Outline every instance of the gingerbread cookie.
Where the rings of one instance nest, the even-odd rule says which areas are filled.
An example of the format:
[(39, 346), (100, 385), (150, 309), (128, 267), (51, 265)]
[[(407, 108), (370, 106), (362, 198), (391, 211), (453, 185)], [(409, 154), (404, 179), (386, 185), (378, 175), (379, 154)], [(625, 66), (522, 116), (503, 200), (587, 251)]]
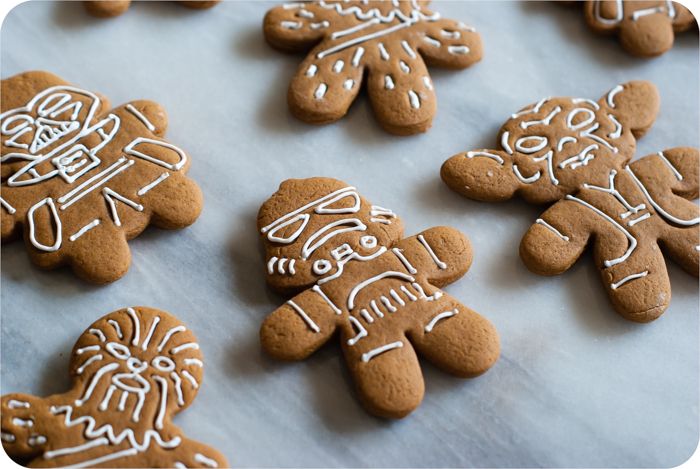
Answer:
[(289, 108), (296, 117), (309, 123), (322, 124), (333, 122), (345, 115), (366, 80), (369, 97), (377, 119), (386, 130), (394, 134), (408, 135), (426, 131), (430, 126), (436, 110), (436, 97), (426, 64), (455, 69), (465, 68), (480, 60), (482, 54), (481, 39), (474, 29), (454, 20), (442, 19), (439, 14), (426, 9), (427, 1), (321, 1), (309, 3), (289, 3), (270, 10), (264, 19), (264, 35), (272, 46), (284, 51), (310, 51), (290, 84), (288, 95)]
[(203, 368), (202, 356), (194, 335), (176, 318), (162, 311), (144, 307), (134, 307), (113, 312), (96, 321), (79, 338), (72, 351), (70, 371), (74, 386), (68, 392), (43, 398), (24, 394), (10, 394), (2, 397), (1, 435), (3, 448), (11, 458), (33, 467), (161, 467), (165, 468), (206, 467), (228, 467), (227, 462), (219, 452), (201, 443), (187, 439), (179, 428), (172, 423), (172, 417), (192, 403), (202, 382)]
[(190, 160), (183, 150), (162, 139), (167, 123), (165, 111), (156, 103), (149, 101), (135, 101), (111, 110), (108, 101), (100, 95), (74, 87), (47, 72), (27, 72), (2, 81), (2, 113), (0, 117), (0, 167), (2, 176), (1, 211), (3, 241), (13, 239), (23, 232), (31, 260), (40, 267), (50, 269), (69, 264), (80, 277), (95, 283), (111, 282), (125, 274), (131, 261), (127, 241), (141, 233), (149, 223), (168, 229), (182, 228), (193, 223), (201, 212), (202, 194), (196, 184), (185, 176)]
[(637, 139), (653, 124), (659, 105), (656, 88), (649, 82), (631, 82), (616, 87), (597, 101), (585, 99), (547, 98), (513, 115), (501, 128), (499, 139), (501, 149), (471, 151), (454, 156), (442, 166), (442, 179), (454, 190), (475, 200), (500, 201), (518, 195), (533, 203), (556, 203), (539, 218), (524, 237), (520, 247), (520, 254), (528, 268), (537, 274), (552, 275), (563, 273), (579, 258), (589, 243), (594, 247), (594, 257), (606, 289), (616, 310), (627, 319), (646, 323), (661, 315), (670, 302), (671, 290), (662, 251), (692, 274), (697, 276), (700, 245), (698, 208), (691, 200), (698, 197), (698, 150), (693, 148), (673, 148), (631, 163)]
[[(118, 16), (125, 12), (130, 6), (131, 0), (99, 0), (95, 1), (85, 1), (83, 2), (87, 11), (94, 16), (106, 18)], [(177, 3), (192, 9), (205, 9), (210, 8), (218, 3), (221, 0), (206, 0), (198, 1), (178, 1)]]
[(354, 188), (328, 177), (285, 181), (274, 195), (263, 204), (258, 215), (258, 225), (266, 251), (268, 282), (274, 288), (294, 297), (267, 317), (260, 330), (262, 346), (271, 356), (285, 360), (300, 360), (309, 356), (338, 332), (345, 358), (356, 385), (360, 399), (369, 412), (382, 417), (400, 418), (414, 410), (423, 399), (424, 383), (416, 352), (446, 371), (460, 377), (475, 377), (491, 368), (499, 354), (499, 340), (492, 323), (439, 289), (463, 276), (471, 265), (472, 255), (469, 240), (455, 229), (444, 227), (431, 228), (416, 236), (403, 238), (402, 221), (389, 209), (369, 204)]
[(633, 0), (590, 0), (585, 2), (584, 7), (586, 22), (593, 31), (606, 34), (617, 33), (624, 48), (633, 55), (644, 57), (652, 57), (661, 55), (672, 47), (675, 33), (683, 32), (691, 28), (695, 22), (695, 18), (687, 8), (676, 2), (665, 0), (643, 1)]

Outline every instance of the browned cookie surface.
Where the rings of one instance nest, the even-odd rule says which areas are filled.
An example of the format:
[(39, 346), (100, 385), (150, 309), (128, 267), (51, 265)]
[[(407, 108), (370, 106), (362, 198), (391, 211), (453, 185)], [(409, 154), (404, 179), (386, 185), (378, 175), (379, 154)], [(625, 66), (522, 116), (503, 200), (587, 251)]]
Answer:
[(520, 246), (521, 257), (531, 270), (542, 275), (552, 275), (564, 272), (579, 258), (589, 244), (594, 248), (594, 257), (605, 287), (616, 310), (631, 321), (648, 322), (661, 315), (670, 303), (671, 290), (663, 254), (673, 259), (692, 275), (698, 275), (700, 242), (700, 219), (697, 206), (691, 200), (698, 197), (698, 149), (684, 147), (669, 149), (630, 163), (635, 151), (636, 139), (646, 132), (654, 122), (659, 106), (657, 91), (651, 83), (636, 81), (617, 86), (598, 100), (567, 98), (546, 98), (513, 115), (500, 130), (498, 150), (482, 149), (458, 154), (446, 161), (441, 170), (442, 179), (454, 190), (475, 200), (500, 201), (518, 195), (533, 203), (554, 203), (528, 231)]
[(138, 235), (150, 224), (167, 229), (184, 228), (196, 220), (202, 208), (202, 195), (198, 186), (185, 175), (191, 160), (184, 151), (163, 139), (168, 122), (165, 112), (156, 102), (139, 100), (111, 109), (109, 102), (101, 95), (75, 87), (48, 72), (27, 72), (2, 81), (2, 113), (0, 117), (0, 168), (2, 176), (1, 209), (3, 242), (23, 235), (31, 260), (40, 267), (50, 269), (68, 264), (80, 277), (95, 283), (111, 282), (125, 275), (130, 263), (130, 251), (126, 242)]
[(348, 2), (321, 1), (317, 2), (285, 4), (270, 10), (265, 17), (263, 28), (266, 39), (273, 46), (284, 51), (309, 51), (288, 88), (288, 102), (291, 112), (300, 119), (315, 124), (329, 123), (344, 117), (364, 83), (379, 123), (390, 133), (408, 135), (426, 131), (430, 127), (437, 108), (435, 90), (426, 66), (431, 65), (455, 69), (465, 68), (480, 60), (482, 55), (481, 39), (474, 29), (458, 21), (441, 18), (439, 13), (428, 9), (425, 1), (352, 1)]
[(69, 391), (43, 398), (25, 394), (10, 394), (2, 397), (2, 447), (11, 458), (33, 467), (157, 467), (170, 468), (201, 467), (206, 468), (227, 467), (227, 462), (219, 452), (201, 443), (188, 439), (172, 421), (173, 416), (193, 403), (202, 382), (203, 370), (202, 355), (194, 335), (176, 318), (165, 312), (145, 307), (133, 307), (113, 312), (96, 321), (79, 338), (72, 351), (70, 369), (73, 386)]
[(263, 204), (258, 215), (258, 225), (266, 251), (268, 282), (273, 288), (295, 296), (267, 317), (260, 331), (262, 346), (272, 356), (285, 360), (300, 360), (309, 356), (337, 333), (360, 398), (369, 412), (383, 417), (400, 418), (414, 410), (423, 399), (424, 385), (417, 353), (447, 372), (463, 377), (477, 376), (492, 367), (499, 354), (499, 339), (491, 322), (439, 289), (463, 276), (471, 265), (472, 253), (468, 239), (455, 229), (446, 227), (431, 228), (413, 237), (404, 238), (401, 220), (389, 209), (369, 203), (352, 187), (333, 178), (286, 180), (274, 195)]
[[(118, 16), (125, 12), (130, 6), (132, 0), (94, 0), (90, 1), (84, 1), (84, 4), (87, 11), (94, 16), (106, 18)], [(194, 0), (188, 1), (183, 0), (176, 2), (186, 7), (194, 9), (205, 9), (210, 8), (217, 4), (221, 0)]]

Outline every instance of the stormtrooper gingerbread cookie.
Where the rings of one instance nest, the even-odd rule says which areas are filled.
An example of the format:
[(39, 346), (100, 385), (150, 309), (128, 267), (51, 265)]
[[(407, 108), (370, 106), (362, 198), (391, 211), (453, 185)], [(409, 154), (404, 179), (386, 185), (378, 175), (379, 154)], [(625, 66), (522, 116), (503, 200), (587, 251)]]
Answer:
[(154, 467), (172, 468), (199, 467), (211, 468), (228, 466), (223, 456), (215, 450), (201, 443), (188, 439), (172, 421), (173, 416), (192, 403), (202, 382), (203, 368), (202, 356), (194, 335), (176, 318), (162, 311), (144, 307), (134, 307), (113, 312), (96, 321), (82, 334), (73, 348), (70, 365), (73, 388), (67, 392), (43, 398), (24, 394), (10, 394), (2, 397), (1, 432), (3, 448), (10, 457), (32, 467)]
[(194, 222), (201, 211), (202, 195), (196, 184), (185, 176), (190, 160), (183, 150), (162, 139), (167, 123), (166, 113), (158, 104), (150, 101), (135, 101), (111, 110), (108, 101), (100, 95), (74, 87), (47, 72), (27, 72), (2, 81), (2, 112), (0, 116), (0, 166), (2, 174), (1, 209), (3, 242), (23, 234), (31, 260), (40, 267), (49, 269), (68, 264), (82, 278), (97, 283), (111, 282), (125, 274), (131, 261), (127, 241), (141, 233), (149, 223), (168, 229), (182, 228)]
[(322, 1), (307, 3), (288, 3), (270, 10), (264, 19), (264, 35), (272, 46), (284, 51), (310, 51), (290, 84), (288, 95), (289, 108), (296, 117), (309, 123), (322, 124), (333, 122), (345, 115), (365, 82), (373, 109), (380, 124), (390, 133), (408, 135), (426, 131), (431, 125), (436, 109), (436, 96), (426, 65), (457, 69), (465, 68), (480, 60), (482, 54), (481, 39), (474, 29), (454, 20), (442, 19), (439, 14), (426, 9), (427, 1), (372, 1)]
[[(118, 16), (125, 12), (131, 6), (131, 0), (98, 0), (94, 1), (84, 1), (84, 4), (87, 11), (94, 16), (106, 18)], [(220, 2), (220, 0), (196, 0), (192, 1), (178, 1), (177, 3), (193, 9), (205, 9), (210, 8)]]
[(401, 221), (391, 210), (368, 203), (355, 189), (340, 181), (326, 178), (285, 181), (274, 195), (263, 204), (258, 215), (258, 225), (266, 252), (268, 281), (272, 287), (294, 297), (267, 317), (260, 331), (262, 346), (271, 356), (285, 360), (300, 360), (308, 357), (338, 332), (346, 361), (356, 385), (360, 399), (369, 412), (382, 417), (400, 418), (414, 410), (423, 399), (424, 383), (416, 352), (447, 372), (462, 377), (475, 377), (491, 368), (499, 354), (499, 340), (493, 324), (439, 289), (463, 276), (471, 264), (472, 254), (469, 240), (455, 229), (444, 227), (431, 228), (416, 236), (403, 238)]
[(617, 33), (625, 50), (634, 55), (644, 57), (652, 57), (660, 55), (669, 50), (673, 45), (675, 33), (683, 32), (691, 28), (695, 22), (693, 15), (687, 8), (676, 2), (665, 0), (642, 1), (636, 0), (589, 0), (584, 3), (585, 17), (587, 23), (593, 31), (605, 34)]
[(502, 201), (518, 195), (533, 203), (555, 203), (533, 225), (522, 240), (520, 254), (528, 268), (537, 274), (552, 275), (563, 273), (579, 258), (589, 244), (594, 248), (594, 257), (604, 285), (616, 310), (627, 319), (640, 322), (650, 321), (663, 314), (672, 297), (663, 252), (692, 274), (698, 276), (700, 241), (698, 208), (691, 200), (698, 197), (698, 150), (694, 148), (674, 148), (630, 162), (634, 154), (636, 141), (653, 123), (659, 106), (656, 88), (649, 82), (631, 82), (616, 87), (597, 101), (587, 99), (553, 98), (545, 99), (513, 115), (500, 129), (500, 149), (471, 151), (453, 156), (442, 166), (442, 179), (454, 190), (470, 198), (487, 201)]

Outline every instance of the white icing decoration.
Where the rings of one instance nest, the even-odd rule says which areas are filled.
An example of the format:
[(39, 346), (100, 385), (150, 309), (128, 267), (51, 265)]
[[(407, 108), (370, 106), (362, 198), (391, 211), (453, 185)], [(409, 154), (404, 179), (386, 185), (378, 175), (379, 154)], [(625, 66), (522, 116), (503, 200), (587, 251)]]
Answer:
[(666, 220), (679, 225), (686, 226), (692, 226), (700, 223), (700, 217), (688, 220), (680, 219), (670, 214), (659, 205), (651, 196), (647, 189), (634, 173), (628, 164), (625, 169), (630, 174), (637, 185), (641, 190), (646, 198), (655, 210), (657, 212)]
[(434, 89), (431, 81), (429, 77), (424, 75), (422, 79), (424, 84), (427, 89), (432, 91)]
[(194, 458), (195, 461), (206, 466), (210, 468), (216, 468), (219, 466), (218, 465), (215, 460), (208, 458), (203, 455), (199, 453), (195, 453)]
[(319, 326), (309, 317), (307, 313), (292, 300), (290, 300), (287, 302), (293, 309), (302, 319), (314, 333), (320, 332)]
[(419, 109), (421, 107), (421, 103), (420, 99), (414, 90), (409, 90), (408, 93), (409, 101), (411, 105), (411, 107), (415, 109)]
[(447, 268), (447, 264), (439, 259), (431, 247), (425, 239), (422, 234), (417, 237), (418, 240), (423, 246), (429, 254), (434, 262), (439, 268), (439, 269), (443, 270)]
[[(42, 251), (50, 252), (54, 252), (61, 248), (62, 240), (62, 225), (52, 198), (45, 198), (30, 208), (27, 214), (27, 218), (29, 225), (29, 239), (33, 246)], [(34, 212), (40, 207), (45, 205), (48, 205), (54, 223), (56, 224), (54, 235), (54, 244), (50, 246), (40, 243), (36, 238), (34, 216)]]
[(470, 50), (466, 45), (449, 45), (448, 47), (448, 51), (450, 54), (457, 55), (465, 55), (469, 54)]
[(379, 42), (377, 46), (380, 53), (380, 57), (384, 60), (387, 61), (391, 58), (387, 51), (383, 43)]
[(130, 307), (125, 310), (132, 320), (133, 328), (133, 334), (132, 345), (137, 346), (139, 341), (140, 335), (140, 323), (136, 313), (133, 308)]
[(506, 131), (502, 133), (501, 138), (501, 145), (502, 147), (508, 154), (513, 155), (513, 151), (508, 142), (508, 141), (510, 137), (510, 132)]
[(617, 289), (628, 282), (635, 279), (642, 278), (647, 276), (649, 272), (645, 271), (640, 273), (630, 275), (620, 280), (619, 282), (613, 283), (610, 286), (612, 290), (616, 290)]
[(418, 58), (416, 54), (410, 46), (407, 41), (403, 40), (402, 39), (401, 44), (402, 48), (406, 51), (410, 58), (414, 59)]
[(344, 68), (345, 62), (342, 60), (337, 60), (333, 66), (333, 72), (338, 73), (342, 72), (343, 68)]
[(617, 85), (616, 87), (611, 90), (608, 94), (606, 99), (607, 101), (608, 106), (612, 108), (616, 108), (614, 101), (615, 96), (624, 89), (622, 85)]
[(385, 75), (384, 78), (385, 89), (389, 90), (393, 90), (395, 87), (395, 85), (391, 75)]
[(536, 223), (543, 226), (548, 229), (554, 233), (560, 238), (563, 240), (568, 242), (570, 239), (569, 237), (564, 235), (550, 224), (544, 220), (540, 218), (536, 220)]
[(350, 322), (357, 330), (357, 334), (353, 337), (347, 340), (347, 344), (350, 346), (354, 346), (358, 341), (368, 335), (367, 331), (357, 319), (351, 315), (349, 315), (348, 318)]
[[(537, 152), (541, 150), (546, 147), (548, 143), (548, 139), (543, 136), (528, 136), (519, 138), (515, 143), (516, 150), (526, 154), (532, 154)], [(531, 146), (524, 145), (530, 142), (538, 142)]]
[[(187, 157), (183, 150), (169, 143), (163, 141), (142, 137), (137, 137), (122, 150), (128, 155), (140, 158), (166, 168), (172, 171), (178, 171), (183, 168), (187, 161)], [(148, 155), (133, 148), (142, 143), (147, 143), (162, 147), (173, 151), (179, 158), (178, 162), (174, 164), (167, 162), (154, 156)]]
[(145, 351), (146, 350), (155, 330), (157, 325), (160, 321), (160, 317), (156, 316), (155, 316), (152, 322), (148, 332), (143, 342), (142, 341), (141, 349)]
[(88, 358), (76, 371), (78, 375), (82, 374), (85, 369), (91, 364), (96, 361), (99, 361), (103, 359), (103, 355), (99, 354), (97, 354)]
[(403, 342), (399, 341), (395, 342), (378, 347), (367, 352), (362, 355), (362, 361), (366, 363), (378, 355), (389, 351), (396, 348), (403, 348)]
[(476, 157), (484, 157), (492, 159), (498, 162), (501, 166), (504, 162), (504, 161), (500, 156), (492, 153), (481, 151), (468, 151), (465, 156), (470, 159)]
[(305, 74), (308, 77), (312, 77), (316, 75), (318, 67), (314, 64), (310, 64)]
[(407, 280), (411, 282), (415, 281), (414, 277), (400, 272), (394, 271), (387, 271), (382, 273), (365, 280), (361, 282), (352, 289), (348, 297), (347, 303), (349, 312), (354, 308), (354, 300), (357, 294), (364, 288), (373, 283), (388, 277), (393, 277), (402, 279)]
[(100, 219), (96, 219), (81, 228), (74, 234), (69, 237), (69, 241), (73, 242), (79, 238), (87, 232), (100, 224)]
[(16, 213), (16, 209), (5, 200), (1, 197), (0, 198), (0, 203), (5, 210), (10, 214), (12, 214)]
[(17, 400), (15, 399), (9, 399), (7, 405), (9, 409), (27, 408), (31, 408), (29, 402)]
[(137, 191), (137, 195), (142, 196), (144, 195), (156, 186), (162, 182), (170, 176), (170, 173), (166, 172), (164, 172), (157, 178), (152, 182), (143, 187)]
[(197, 350), (201, 347), (196, 343), (191, 342), (189, 343), (185, 343), (175, 347), (170, 350), (170, 354), (176, 354), (184, 350), (190, 349)]
[(682, 175), (676, 168), (666, 157), (663, 152), (659, 151), (658, 155), (661, 159), (671, 171), (676, 178), (676, 179), (680, 181), (684, 180)]
[(127, 104), (126, 109), (130, 112), (136, 117), (146, 126), (148, 130), (152, 132), (156, 130), (156, 127), (148, 120), (146, 116), (139, 111), (131, 104)]
[(161, 352), (167, 343), (173, 335), (177, 333), (186, 331), (185, 327), (181, 325), (169, 329), (163, 337), (157, 348), (157, 352)]
[(353, 55), (353, 57), (351, 63), (353, 67), (358, 67), (361, 59), (364, 54), (365, 50), (363, 47), (358, 47)]
[(433, 317), (425, 327), (424, 330), (426, 333), (430, 333), (434, 328), (439, 321), (449, 318), (458, 314), (458, 310), (456, 307), (454, 310), (442, 312)]

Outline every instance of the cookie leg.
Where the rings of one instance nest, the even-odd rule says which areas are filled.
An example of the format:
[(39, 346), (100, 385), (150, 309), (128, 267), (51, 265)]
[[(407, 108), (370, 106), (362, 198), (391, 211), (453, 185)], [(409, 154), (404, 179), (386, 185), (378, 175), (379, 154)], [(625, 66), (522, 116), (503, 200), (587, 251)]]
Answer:
[(637, 322), (649, 322), (659, 317), (667, 308), (671, 300), (671, 288), (664, 258), (658, 246), (655, 243), (652, 247), (646, 248), (639, 246), (627, 260), (608, 268), (601, 269), (601, 278), (616, 311), (627, 319)]
[(435, 301), (425, 304), (431, 307), (431, 313), (425, 316), (426, 320), (409, 333), (409, 337), (418, 352), (443, 370), (457, 376), (466, 378), (478, 376), (488, 370), (498, 358), (500, 351), (499, 338), (495, 327), (486, 319), (447, 295), (445, 295)]
[(630, 53), (637, 56), (646, 57), (653, 57), (658, 56), (669, 50), (672, 46), (674, 41), (674, 34), (671, 21), (667, 16), (659, 14), (642, 16), (635, 20), (627, 19), (621, 23), (619, 35), (622, 46)]
[(424, 394), (424, 382), (416, 353), (407, 338), (402, 336), (375, 336), (369, 335), (352, 346), (344, 342), (343, 347), (348, 365), (355, 381), (359, 397), (366, 409), (374, 415), (389, 418), (403, 418), (419, 406)]
[(45, 416), (48, 416), (47, 406), (44, 400), (30, 395), (22, 394), (9, 394), (2, 396), (1, 410), (0, 414), (2, 423), (1, 428), (2, 446), (8, 456), (21, 460), (27, 460), (40, 455), (46, 446), (47, 440), (42, 423)]
[(306, 122), (316, 124), (324, 124), (336, 121), (345, 115), (358, 93), (362, 83), (364, 66), (362, 62), (361, 47), (347, 49), (339, 53), (318, 57), (323, 52), (323, 48), (318, 48), (308, 56), (306, 60), (302, 63), (291, 83), (288, 92), (288, 102), (290, 110), (294, 116)]
[(129, 0), (116, 0), (112, 1), (85, 1), (84, 5), (87, 11), (92, 15), (98, 17), (106, 18), (118, 16), (125, 12), (129, 8), (131, 1)]
[(372, 106), (377, 119), (384, 129), (391, 133), (399, 135), (410, 135), (427, 131), (430, 127), (437, 108), (433, 85), (426, 66), (421, 57), (414, 51), (410, 54), (398, 44), (389, 44), (383, 45), (382, 45), (381, 60), (375, 60), (369, 70), (368, 83), (368, 91)]
[(687, 272), (692, 275), (698, 276), (700, 268), (700, 232), (697, 226), (685, 228), (673, 228), (668, 230), (662, 237), (659, 242), (663, 251), (664, 251)]

